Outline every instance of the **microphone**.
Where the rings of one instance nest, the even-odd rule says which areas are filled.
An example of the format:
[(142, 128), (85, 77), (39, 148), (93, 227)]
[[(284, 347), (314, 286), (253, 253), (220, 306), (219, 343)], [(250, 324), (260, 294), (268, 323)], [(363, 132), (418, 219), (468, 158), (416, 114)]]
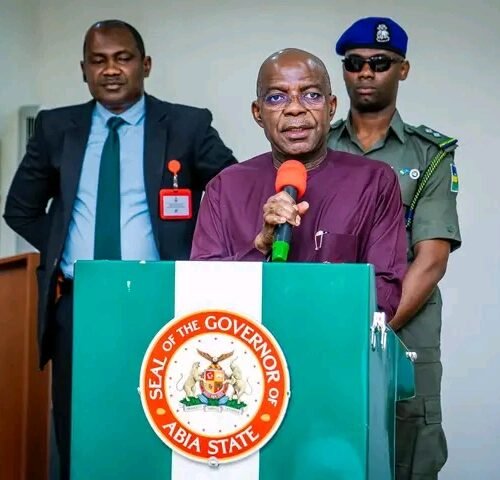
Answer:
[[(296, 160), (289, 160), (282, 163), (278, 170), (276, 178), (275, 187), (277, 193), (284, 191), (290, 195), (294, 201), (300, 200), (306, 190), (307, 176), (307, 172), (304, 164)], [(292, 225), (287, 222), (286, 223), (277, 225), (275, 229), (271, 260), (274, 262), (286, 262), (288, 257), (292, 235)]]

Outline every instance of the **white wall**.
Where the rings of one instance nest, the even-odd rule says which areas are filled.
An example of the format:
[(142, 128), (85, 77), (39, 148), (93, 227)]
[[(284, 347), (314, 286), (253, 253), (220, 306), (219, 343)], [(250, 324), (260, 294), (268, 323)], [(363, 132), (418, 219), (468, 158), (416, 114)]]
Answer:
[[(20, 105), (36, 102), (39, 97), (37, 92), (38, 86), (35, 75), (37, 71), (37, 54), (38, 2), (34, 0), (0, 0), (0, 70), (1, 74), (0, 101), (0, 211), (3, 212), (6, 193), (17, 164), (18, 141), (17, 120), (17, 112)], [(15, 244), (15, 235), (0, 219), (0, 257), (14, 252)]]
[[(498, 156), (500, 149), (498, 111), (500, 105), (497, 85), (500, 73), (497, 55), (500, 38), (500, 0), (378, 1), (291, 0), (287, 1), (171, 0), (123, 0), (119, 3), (111, 0), (40, 0), (39, 33), (39, 58), (32, 58), (39, 75), (39, 101), (46, 105), (60, 105), (87, 100), (88, 96), (78, 68), (84, 32), (91, 23), (99, 19), (119, 17), (134, 24), (143, 35), (154, 66), (147, 88), (149, 92), (161, 98), (210, 108), (223, 138), (241, 160), (267, 149), (267, 143), (250, 116), (250, 103), (253, 99), (257, 69), (264, 58), (273, 51), (292, 46), (308, 49), (322, 58), (331, 70), (342, 114), (348, 106), (342, 83), (339, 60), (332, 51), (334, 40), (356, 18), (367, 15), (387, 15), (395, 18), (407, 28), (410, 40), (408, 56), (412, 63), (412, 72), (400, 91), (399, 108), (406, 120), (417, 125), (423, 123), (461, 140), (456, 156), (461, 184), (459, 203), (464, 247), (453, 255), (443, 287), (445, 306), (443, 345), (445, 373), (443, 385), (445, 427), (448, 435), (450, 459), (441, 478), (445, 480), (495, 479), (500, 465), (495, 442), (500, 423), (498, 400), (500, 389), (496, 365), (499, 361), (500, 314), (500, 234)], [(24, 2), (21, 12), (8, 11), (8, 21), (2, 8), (0, 36), (17, 32), (19, 56), (26, 58), (31, 44), (19, 31), (21, 14), (29, 24), (33, 17)], [(14, 112), (16, 94), (20, 104), (31, 100), (24, 89), (16, 86), (10, 95), (0, 92), (9, 102)], [(12, 75), (22, 84), (27, 67)], [(8, 173), (5, 169), (2, 188), (4, 193)]]

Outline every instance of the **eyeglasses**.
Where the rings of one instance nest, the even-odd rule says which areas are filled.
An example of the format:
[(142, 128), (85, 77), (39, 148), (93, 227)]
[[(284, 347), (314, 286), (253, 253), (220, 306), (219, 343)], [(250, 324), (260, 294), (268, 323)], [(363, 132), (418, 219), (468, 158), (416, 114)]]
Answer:
[(296, 98), (303, 107), (310, 109), (319, 109), (323, 108), (326, 102), (326, 96), (318, 92), (309, 91), (296, 95), (289, 95), (283, 92), (271, 93), (261, 97), (266, 107), (275, 110), (282, 110), (292, 102), (293, 98)]
[(361, 72), (365, 64), (368, 64), (370, 68), (373, 72), (379, 73), (388, 71), (393, 63), (400, 63), (405, 60), (394, 58), (384, 55), (375, 55), (367, 58), (357, 55), (349, 55), (342, 60), (346, 72), (357, 73)]

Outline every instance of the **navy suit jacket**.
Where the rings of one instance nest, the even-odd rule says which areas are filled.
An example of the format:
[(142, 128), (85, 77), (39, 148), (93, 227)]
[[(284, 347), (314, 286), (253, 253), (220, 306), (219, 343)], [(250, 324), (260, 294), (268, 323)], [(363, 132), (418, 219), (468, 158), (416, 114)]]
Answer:
[[(9, 226), (40, 251), (40, 265), (37, 272), (39, 293), (38, 318), (38, 334), (41, 366), (50, 358), (56, 296), (56, 286), (60, 262), (67, 235), (80, 177), (95, 101), (84, 104), (43, 111), (38, 114), (33, 135), (28, 144), (26, 153), (16, 173), (7, 197), (4, 217)], [(224, 168), (236, 162), (231, 151), (224, 145), (217, 132), (211, 125), (212, 117), (209, 110), (168, 103), (146, 94), (145, 103), (144, 177), (146, 193), (155, 240), (161, 260), (180, 260), (189, 259), (193, 234), (201, 197), (206, 184)], [(172, 159), (180, 160), (182, 167), (178, 176), (180, 188), (191, 188), (193, 197), (193, 217), (189, 220), (161, 220), (159, 216), (159, 189), (172, 187), (172, 174), (166, 169), (166, 163)]]

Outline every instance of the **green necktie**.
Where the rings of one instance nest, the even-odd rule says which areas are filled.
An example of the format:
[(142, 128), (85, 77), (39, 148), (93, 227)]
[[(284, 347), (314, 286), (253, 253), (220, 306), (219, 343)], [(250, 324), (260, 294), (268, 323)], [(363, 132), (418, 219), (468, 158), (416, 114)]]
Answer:
[(121, 260), (121, 235), (120, 212), (120, 144), (118, 128), (126, 122), (121, 117), (111, 117), (106, 124), (109, 130), (102, 152), (99, 173), (96, 212), (94, 254), (94, 259)]

